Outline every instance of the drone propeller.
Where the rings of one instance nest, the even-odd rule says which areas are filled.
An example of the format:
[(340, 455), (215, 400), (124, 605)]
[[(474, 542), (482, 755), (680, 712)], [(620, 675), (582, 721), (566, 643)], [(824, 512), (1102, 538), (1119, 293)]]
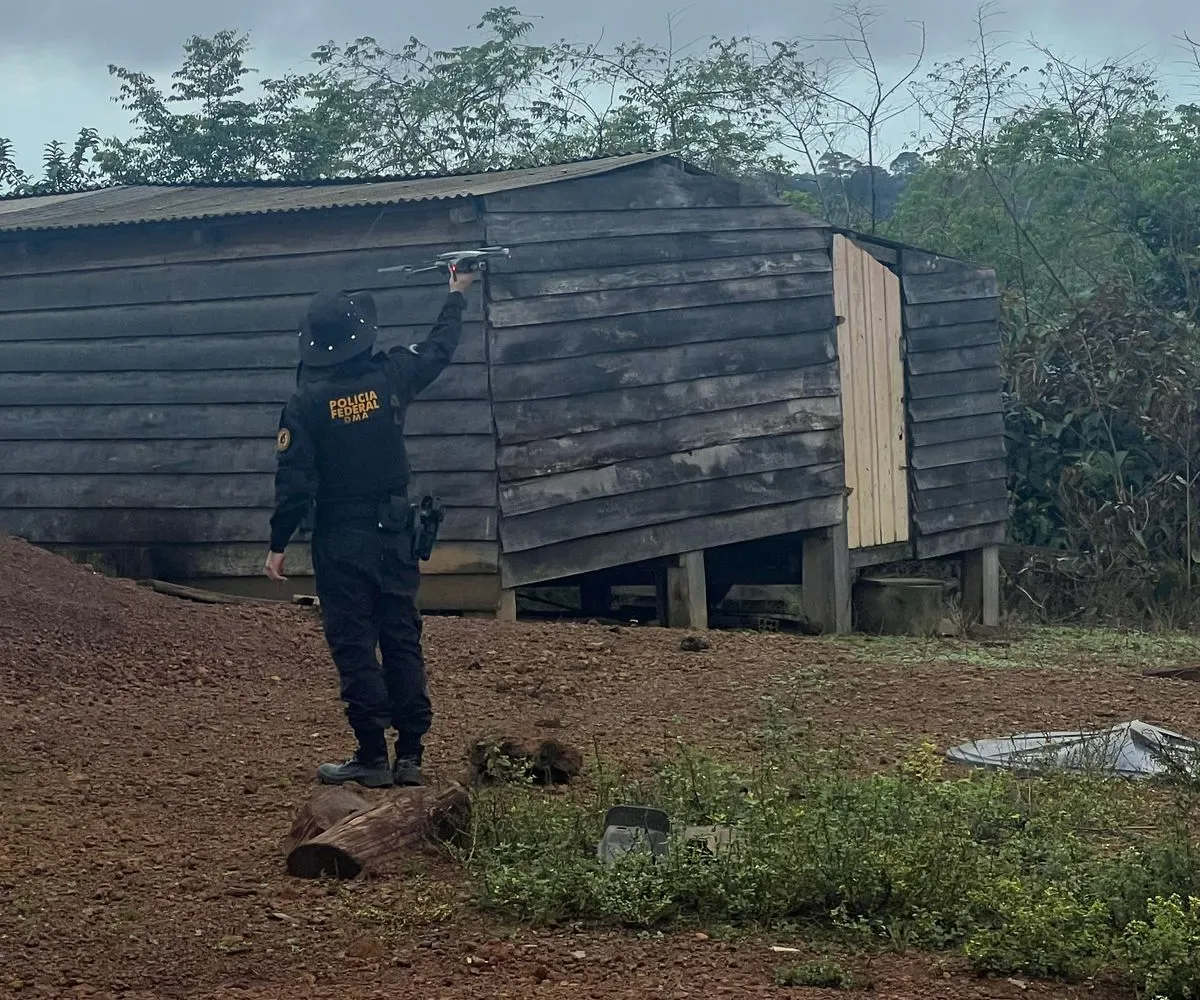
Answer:
[(469, 269), (486, 270), (486, 260), (491, 257), (510, 257), (510, 250), (505, 247), (491, 246), (476, 249), (452, 251), (438, 255), (432, 263), (419, 266), (408, 264), (391, 266), (378, 269), (378, 273), (399, 273), (413, 274), (436, 270), (445, 270), (451, 273), (456, 272), (462, 264), (466, 264)]

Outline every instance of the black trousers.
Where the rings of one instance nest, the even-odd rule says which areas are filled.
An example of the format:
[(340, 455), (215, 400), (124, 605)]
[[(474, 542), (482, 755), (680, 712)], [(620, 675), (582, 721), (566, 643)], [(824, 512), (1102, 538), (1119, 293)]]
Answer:
[(312, 540), (313, 562), (325, 636), (340, 677), (341, 693), (348, 720), (364, 749), (377, 746), (389, 726), (397, 731), (398, 753), (419, 755), (421, 738), (430, 728), (432, 716), (422, 649), (422, 622), (415, 603), (420, 580), (419, 566), (411, 553), (411, 534), (380, 532), (373, 523), (328, 524), (318, 521)]

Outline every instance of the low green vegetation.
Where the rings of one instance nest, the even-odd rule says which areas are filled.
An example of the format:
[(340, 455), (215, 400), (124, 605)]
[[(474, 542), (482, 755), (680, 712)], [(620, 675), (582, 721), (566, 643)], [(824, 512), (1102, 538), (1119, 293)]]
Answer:
[(839, 963), (826, 960), (783, 966), (776, 973), (776, 983), (781, 986), (852, 990), (867, 987), (869, 983), (854, 973), (847, 970)]
[(1039, 626), (1014, 631), (1001, 640), (978, 642), (942, 638), (886, 637), (858, 635), (837, 638), (837, 648), (859, 662), (902, 666), (909, 665), (950, 664), (1002, 669), (1071, 669), (1106, 667), (1135, 670), (1188, 666), (1200, 663), (1200, 635), (1164, 630), (1159, 631), (1125, 630), (1109, 628), (1076, 628)]
[[(734, 767), (696, 755), (683, 746), (645, 781), (623, 782), (603, 773), (590, 789), (554, 796), (511, 784), (485, 790), (477, 797), (472, 843), (462, 857), (473, 879), (478, 904), (488, 911), (524, 922), (590, 921), (643, 929), (688, 926), (741, 928), (867, 950), (912, 948), (960, 951), (983, 973), (1065, 978), (1116, 977), (1148, 997), (1200, 998), (1200, 861), (1193, 826), (1200, 813), (1200, 785), (1161, 786), (1066, 775), (1021, 778), (1004, 772), (945, 776), (940, 755), (926, 743), (890, 773), (860, 777), (844, 761), (796, 742), (787, 730), (775, 730), (752, 767)], [(738, 832), (734, 844), (716, 856), (676, 841), (662, 859), (632, 852), (605, 866), (595, 856), (605, 810), (620, 801), (664, 807), (676, 824), (729, 825)], [(820, 962), (781, 967), (780, 982), (853, 988), (836, 963)]]

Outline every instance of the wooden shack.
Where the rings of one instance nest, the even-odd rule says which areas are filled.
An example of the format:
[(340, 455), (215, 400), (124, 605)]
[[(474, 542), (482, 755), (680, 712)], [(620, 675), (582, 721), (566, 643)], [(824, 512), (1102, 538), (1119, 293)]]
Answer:
[[(704, 624), (706, 567), (727, 579), (768, 551), (801, 574), (813, 617), (838, 630), (849, 626), (849, 590), (855, 569), (896, 559), (965, 556), (973, 608), (986, 619), (995, 618), (996, 545), (1004, 540), (1007, 515), (996, 280), (992, 271), (833, 228), (740, 184), (698, 170), (668, 154), (640, 154), (507, 172), (349, 183), (116, 188), (70, 195), (0, 200), (0, 530), (105, 562), (122, 573), (236, 588), (257, 585), (266, 542), (278, 411), (295, 384), (295, 328), (310, 295), (324, 288), (372, 289), (378, 299), (382, 347), (421, 340), (445, 295), (441, 277), (381, 275), (378, 268), (465, 246), (503, 244), (513, 250), (471, 294), (461, 348), (451, 369), (414, 404), (407, 425), (416, 492), (437, 492), (450, 508), (440, 544), (425, 571), (421, 600), (425, 609), (512, 614), (515, 588), (634, 566), (655, 568), (668, 581), (675, 621)], [(310, 573), (305, 544), (290, 553), (291, 574)]]

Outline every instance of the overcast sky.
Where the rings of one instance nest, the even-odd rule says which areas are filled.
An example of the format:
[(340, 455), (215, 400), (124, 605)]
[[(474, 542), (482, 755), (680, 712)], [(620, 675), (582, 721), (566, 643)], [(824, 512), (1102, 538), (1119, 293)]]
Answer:
[[(35, 167), (43, 145), (52, 138), (68, 140), (85, 124), (108, 134), (125, 130), (126, 115), (111, 99), (116, 89), (106, 67), (112, 62), (165, 79), (179, 65), (182, 41), (191, 34), (210, 34), (225, 27), (250, 32), (255, 51), (250, 62), (268, 75), (303, 66), (310, 51), (325, 41), (345, 41), (364, 34), (398, 46), (412, 34), (439, 47), (470, 42), (478, 15), (498, 2), (407, 0), (71, 0), (0, 0), (0, 134), (15, 141), (23, 165)], [(831, 32), (833, 5), (826, 0), (606, 0), (595, 3), (564, 3), (560, 0), (506, 0), (538, 20), (541, 39), (665, 41), (669, 14), (673, 16), (675, 42), (716, 35), (752, 34), (761, 38), (817, 37)], [(1200, 99), (1200, 72), (1189, 66), (1177, 38), (1185, 32), (1200, 38), (1200, 5), (1190, 0), (1003, 0), (995, 8), (992, 23), (1016, 44), (1032, 36), (1064, 53), (1096, 59), (1132, 53), (1159, 60), (1179, 99)], [(875, 49), (892, 73), (910, 56), (919, 37), (905, 20), (925, 22), (929, 60), (967, 53), (973, 36), (974, 0), (900, 0), (878, 5), (886, 10), (876, 30)], [(892, 147), (904, 144), (903, 134), (890, 135)]]

